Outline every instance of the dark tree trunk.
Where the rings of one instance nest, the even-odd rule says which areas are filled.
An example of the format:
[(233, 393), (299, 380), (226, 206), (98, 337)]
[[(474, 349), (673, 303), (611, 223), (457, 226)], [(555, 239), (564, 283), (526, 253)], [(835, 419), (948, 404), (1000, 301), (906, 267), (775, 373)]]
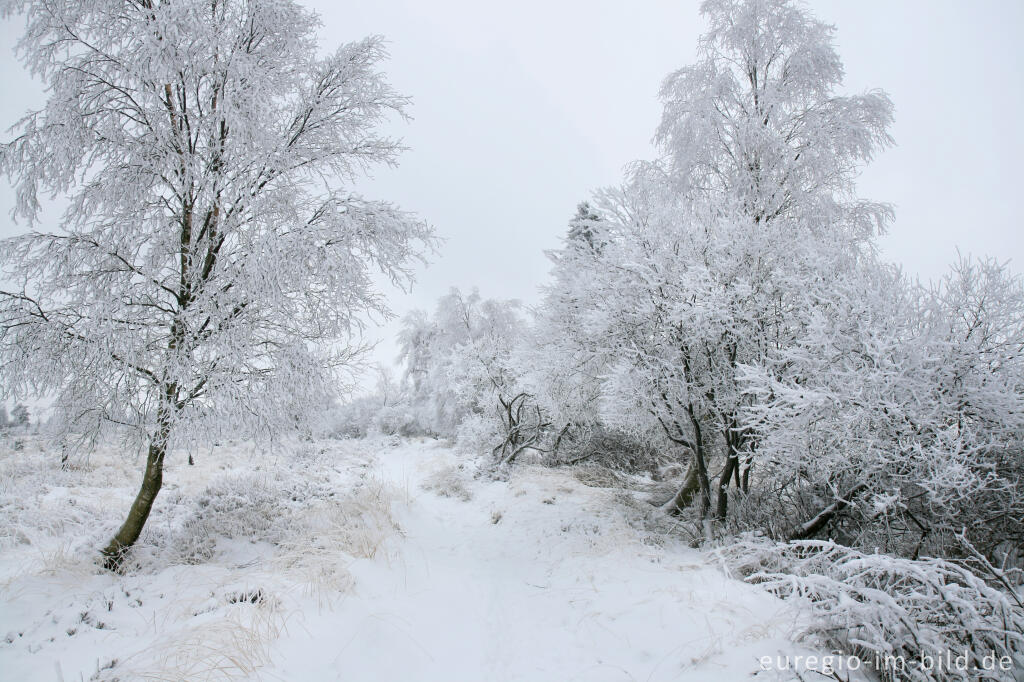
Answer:
[(148, 449), (146, 468), (140, 489), (129, 511), (128, 517), (106, 547), (102, 551), (104, 558), (104, 568), (117, 572), (121, 570), (128, 551), (138, 539), (151, 511), (154, 501), (162, 486), (163, 465), (167, 447), (168, 429), (164, 426), (160, 432), (152, 441)]
[(788, 537), (789, 541), (803, 540), (810, 538), (820, 531), (838, 515), (848, 507), (856, 496), (868, 488), (868, 484), (858, 484), (842, 497), (837, 499), (822, 510), (814, 517), (793, 530)]
[(692, 502), (694, 497), (699, 490), (699, 484), (697, 472), (697, 467), (695, 459), (691, 459), (682, 484), (674, 497), (667, 503), (662, 508), (672, 515), (680, 515)]
[(726, 461), (719, 480), (716, 512), (715, 516), (719, 520), (724, 520), (727, 514), (728, 506), (728, 490), (730, 483), (730, 479), (735, 478), (736, 485), (740, 488), (739, 467), (739, 458), (740, 438), (735, 429), (735, 420), (725, 429), (726, 455)]
[(728, 506), (728, 488), (730, 484), (730, 480), (738, 469), (738, 457), (732, 450), (732, 444), (730, 443), (725, 466), (723, 470), (719, 481), (716, 511), (716, 518), (721, 521), (726, 517)]
[(711, 491), (703, 445), (702, 431), (691, 404), (688, 408), (688, 414), (694, 434), (694, 458), (700, 490), (700, 514), (702, 519), (706, 518), (711, 506)]
[[(700, 514), (702, 519), (706, 517), (711, 505), (711, 493), (707, 470), (700, 425), (694, 414), (691, 405), (687, 411), (694, 437), (692, 442), (677, 436), (673, 437), (663, 421), (662, 425), (672, 441), (688, 446), (692, 454), (691, 461), (682, 485), (672, 500), (665, 504), (663, 508), (673, 515), (677, 515), (691, 504), (695, 495), (700, 492)], [(677, 423), (676, 428), (681, 431)]]

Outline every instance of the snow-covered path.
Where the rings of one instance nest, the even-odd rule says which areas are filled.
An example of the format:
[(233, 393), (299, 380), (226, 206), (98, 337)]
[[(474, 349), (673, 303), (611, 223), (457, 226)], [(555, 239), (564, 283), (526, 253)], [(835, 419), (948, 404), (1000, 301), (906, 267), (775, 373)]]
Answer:
[(260, 452), (245, 444), (229, 444), (199, 458), (195, 468), (175, 459), (139, 550), (142, 562), (130, 575), (116, 576), (96, 569), (95, 549), (118, 524), (138, 482), (134, 465), (111, 450), (102, 451), (77, 471), (61, 472), (47, 451), (0, 452), (0, 511), (6, 534), (0, 560), (0, 681), (259, 680), (301, 682), (723, 681), (797, 679), (788, 672), (760, 671), (760, 657), (814, 653), (790, 641), (797, 616), (792, 607), (724, 574), (695, 551), (667, 536), (643, 529), (644, 504), (615, 489), (587, 486), (570, 471), (517, 465), (505, 482), (471, 475), (473, 460), (433, 441), (330, 441), (303, 445), (293, 452)]
[(384, 555), (349, 566), (356, 579), (354, 591), (329, 610), (304, 614), (301, 632), (294, 629), (274, 647), (275, 666), (265, 672), (289, 680), (610, 680), (746, 680), (759, 669), (759, 657), (796, 650), (784, 635), (793, 629), (792, 615), (783, 604), (708, 567), (700, 554), (678, 546), (659, 547), (654, 538), (626, 525), (611, 491), (586, 487), (564, 472), (541, 469), (519, 470), (509, 482), (463, 481), (473, 494), (469, 501), (439, 495), (422, 484), (440, 476), (458, 480), (457, 455), (435, 444), (405, 445), (383, 455), (378, 474), (402, 493), (395, 512), (404, 536)]

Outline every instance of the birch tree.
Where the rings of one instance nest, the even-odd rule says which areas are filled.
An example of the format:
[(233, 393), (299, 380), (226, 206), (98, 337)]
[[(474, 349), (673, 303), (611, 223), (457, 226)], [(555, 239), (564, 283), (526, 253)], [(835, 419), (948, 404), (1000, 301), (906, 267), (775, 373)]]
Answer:
[[(837, 95), (844, 71), (832, 41), (833, 30), (790, 0), (707, 0), (700, 6), (709, 30), (700, 40), (697, 62), (668, 76), (660, 92), (665, 111), (655, 137), (662, 155), (654, 162), (636, 164), (622, 187), (601, 193), (594, 202), (604, 226), (601, 249), (565, 248), (558, 266), (580, 269), (576, 277), (559, 276), (544, 315), (553, 338), (588, 339), (577, 347), (577, 367), (600, 361), (608, 416), (650, 414), (669, 439), (692, 453), (691, 469), (670, 510), (688, 505), (699, 488), (702, 508), (725, 516), (729, 484), (745, 486), (739, 452), (749, 450), (752, 433), (741, 430), (736, 417), (744, 397), (737, 383), (738, 369), (797, 337), (802, 323), (801, 310), (814, 303), (810, 291), (872, 255), (872, 237), (885, 229), (891, 217), (889, 206), (857, 198), (854, 180), (859, 169), (890, 143), (891, 103), (882, 91)], [(709, 479), (709, 459), (725, 453), (716, 494)], [(587, 301), (583, 327), (575, 322), (580, 312), (564, 307), (568, 301)]]
[[(4, 15), (23, 15), (27, 27), (17, 49), (25, 66), (49, 87), (45, 108), (28, 113), (17, 125), (14, 139), (0, 147), (0, 168), (16, 183), (16, 212), (34, 231), (5, 241), (0, 254), (6, 288), (0, 294), (0, 383), (18, 391), (53, 392), (66, 434), (89, 434), (114, 424), (136, 435), (146, 454), (143, 482), (124, 523), (103, 550), (107, 568), (116, 569), (139, 536), (160, 487), (168, 448), (236, 432), (265, 436), (296, 428), (335, 393), (339, 373), (358, 359), (357, 338), (365, 313), (387, 313), (384, 300), (373, 284), (374, 269), (400, 285), (410, 280), (412, 263), (432, 239), (430, 228), (387, 202), (365, 199), (349, 189), (356, 176), (375, 164), (394, 164), (400, 145), (377, 131), (386, 117), (403, 114), (409, 101), (394, 91), (377, 69), (386, 52), (381, 38), (371, 37), (317, 56), (317, 17), (290, 0), (5, 0)], [(39, 230), (40, 193), (69, 198), (58, 229)]]

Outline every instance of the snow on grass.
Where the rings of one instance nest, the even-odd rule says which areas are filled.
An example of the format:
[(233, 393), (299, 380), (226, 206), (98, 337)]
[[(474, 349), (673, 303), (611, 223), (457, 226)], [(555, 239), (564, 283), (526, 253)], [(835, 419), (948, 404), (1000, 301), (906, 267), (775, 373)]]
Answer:
[(248, 444), (227, 444), (197, 455), (196, 467), (184, 466), (185, 453), (175, 453), (165, 476), (165, 485), (127, 576), (113, 576), (96, 569), (95, 550), (120, 521), (138, 484), (137, 464), (108, 447), (64, 473), (57, 457), (30, 443), (19, 452), (0, 444), (0, 679), (21, 680), (230, 680), (706, 680), (795, 679), (791, 673), (761, 672), (760, 657), (814, 653), (789, 641), (802, 616), (788, 605), (711, 567), (703, 556), (645, 522), (645, 505), (614, 489), (588, 486), (569, 471), (523, 466), (501, 481), (477, 471), (473, 461), (436, 442), (370, 441), (310, 442), (261, 453)]

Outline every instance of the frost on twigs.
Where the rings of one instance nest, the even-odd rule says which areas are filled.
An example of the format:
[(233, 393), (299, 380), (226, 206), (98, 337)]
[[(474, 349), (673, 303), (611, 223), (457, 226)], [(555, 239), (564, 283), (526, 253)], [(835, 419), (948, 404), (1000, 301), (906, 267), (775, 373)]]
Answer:
[[(776, 542), (753, 536), (746, 536), (715, 551), (715, 555), (733, 573), (781, 597), (804, 599), (814, 617), (801, 635), (822, 640), (862, 659), (866, 666), (873, 667), (885, 678), (919, 682), (978, 679), (984, 673), (990, 679), (1011, 681), (1024, 670), (1024, 611), (1019, 596), (1001, 585), (993, 586), (960, 564), (936, 558), (913, 560), (881, 554), (868, 554), (827, 541)], [(941, 658), (945, 666), (934, 663)]]
[(0, 383), (5, 391), (54, 395), (58, 424), (66, 437), (90, 444), (90, 436), (115, 428), (146, 456), (144, 481), (124, 524), (105, 551), (113, 568), (138, 538), (161, 487), (165, 456), (176, 447), (206, 447), (218, 439), (239, 436), (263, 438), (312, 429), (310, 422), (349, 381), (365, 349), (359, 337), (368, 317), (390, 315), (374, 277), (407, 287), (413, 267), (434, 242), (430, 227), (388, 202), (364, 198), (352, 190), (357, 177), (374, 166), (394, 164), (402, 144), (378, 132), (388, 118), (405, 116), (408, 99), (391, 89), (378, 67), (387, 54), (382, 38), (372, 36), (318, 56), (315, 14), (288, 0), (224, 0), (217, 2), (157, 2), (13, 0), (2, 4), (5, 13), (24, 14), (26, 31), (18, 46), (23, 63), (48, 86), (46, 107), (29, 113), (14, 127), (15, 138), (0, 146), (0, 171), (17, 186), (16, 215), (36, 225), (42, 192), (70, 200), (58, 227), (4, 240), (0, 253)]

